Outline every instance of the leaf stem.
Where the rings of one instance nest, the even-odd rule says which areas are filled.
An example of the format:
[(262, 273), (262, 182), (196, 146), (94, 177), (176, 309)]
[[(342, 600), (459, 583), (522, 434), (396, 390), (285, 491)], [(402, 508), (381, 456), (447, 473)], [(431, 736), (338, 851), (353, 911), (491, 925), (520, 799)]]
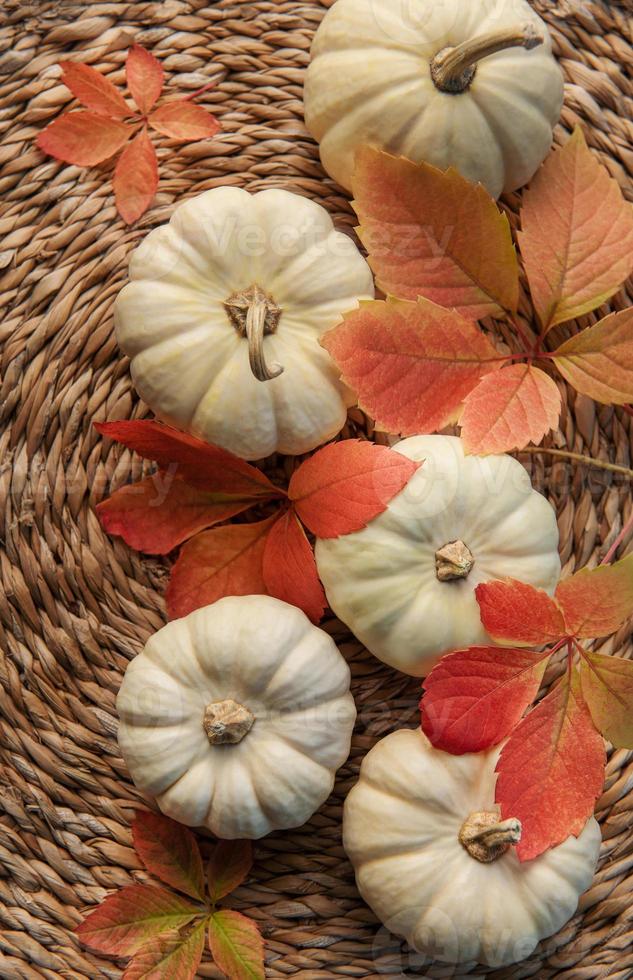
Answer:
[(609, 564), (613, 558), (619, 547), (632, 529), (633, 529), (633, 510), (632, 513), (606, 554), (600, 564), (600, 566)]
[(589, 456), (568, 451), (539, 446), (528, 446), (517, 452), (522, 453), (529, 453), (534, 455), (545, 454), (574, 461), (585, 465), (626, 476), (629, 479), (633, 480), (633, 470), (619, 465), (602, 461)]

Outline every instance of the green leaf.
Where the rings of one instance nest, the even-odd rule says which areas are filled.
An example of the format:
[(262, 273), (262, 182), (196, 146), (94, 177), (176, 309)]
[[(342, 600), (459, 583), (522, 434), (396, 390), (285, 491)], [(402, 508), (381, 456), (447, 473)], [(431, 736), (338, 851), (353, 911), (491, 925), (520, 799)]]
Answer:
[(604, 737), (617, 748), (633, 749), (633, 662), (618, 657), (601, 655), (590, 651), (585, 651), (585, 656), (580, 665), (580, 671), (582, 694), (587, 704), (594, 724)]
[(230, 841), (220, 841), (214, 849), (208, 864), (208, 880), (211, 902), (214, 904), (234, 890), (243, 882), (251, 868), (253, 862), (252, 845), (251, 841), (245, 840), (234, 840)]
[(144, 946), (129, 964), (123, 976), (123, 980), (192, 980), (195, 976), (203, 954), (206, 923), (205, 919), (185, 936), (159, 937)]
[(137, 884), (125, 888), (109, 897), (79, 925), (76, 931), (81, 941), (95, 950), (110, 954), (127, 956), (134, 955), (149, 941), (164, 933), (182, 928), (200, 914), (200, 909), (179, 896), (157, 887)]
[(209, 920), (209, 939), (210, 947), (215, 963), (227, 976), (230, 980), (265, 980), (263, 952), (263, 940), (254, 922), (238, 912), (230, 910), (223, 910), (214, 913)]
[(134, 848), (148, 871), (165, 883), (195, 899), (204, 901), (204, 874), (201, 856), (195, 837), (189, 830), (180, 824), (164, 816), (147, 811), (138, 811), (132, 826)]

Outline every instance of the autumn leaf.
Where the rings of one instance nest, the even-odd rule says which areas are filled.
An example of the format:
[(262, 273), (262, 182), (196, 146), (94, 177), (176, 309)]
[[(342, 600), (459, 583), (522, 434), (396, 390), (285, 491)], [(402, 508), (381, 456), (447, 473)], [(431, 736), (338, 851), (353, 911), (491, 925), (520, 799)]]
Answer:
[(251, 868), (253, 861), (252, 842), (247, 840), (233, 840), (229, 841), (220, 841), (215, 845), (208, 863), (208, 880), (210, 900), (213, 906), (221, 899), (236, 889), (246, 878)]
[(260, 499), (285, 496), (285, 492), (275, 487), (261, 471), (223, 449), (211, 445), (156, 421), (121, 421), (94, 423), (95, 429), (103, 435), (126, 446), (145, 458), (155, 461), (160, 467), (178, 475), (192, 486), (204, 490)]
[(113, 156), (128, 140), (130, 132), (127, 126), (123, 123), (86, 110), (78, 110), (63, 114), (47, 126), (37, 137), (37, 145), (44, 152), (65, 162), (80, 166), (93, 166)]
[(163, 882), (195, 899), (204, 901), (204, 873), (199, 849), (193, 834), (180, 824), (166, 817), (147, 811), (138, 811), (132, 826), (134, 848), (148, 871)]
[(481, 751), (499, 743), (514, 729), (538, 692), (549, 656), (518, 649), (504, 649), (501, 653), (498, 647), (473, 647), (444, 656), (424, 682), (424, 696), (421, 703), (422, 729), (435, 747), (456, 754)]
[(263, 941), (255, 923), (238, 912), (231, 910), (216, 911), (210, 918), (209, 927), (209, 942), (214, 961), (221, 970), (232, 980), (265, 980), (263, 952)]
[(303, 463), (292, 476), (288, 492), (290, 500), (294, 502), (297, 514), (311, 532), (320, 538), (332, 538), (358, 530), (386, 509), (392, 498), (404, 488), (418, 468), (419, 464), (390, 449), (368, 442), (357, 440), (344, 440), (324, 447)]
[(465, 398), (464, 410), (460, 418), (462, 440), (466, 453), (477, 454), (502, 453), (523, 448), (531, 442), (539, 443), (545, 434), (558, 425), (562, 404), (561, 395), (554, 381), (542, 371), (529, 364), (513, 364), (493, 374), (488, 374)]
[(164, 73), (161, 63), (149, 51), (138, 44), (134, 44), (129, 50), (126, 60), (126, 79), (129, 90), (142, 114), (147, 115), (150, 111), (161, 94), (164, 81)]
[(416, 300), (419, 294), (444, 307), (456, 309), (468, 318), (477, 319), (487, 315), (501, 316), (517, 309), (519, 284), (518, 265), (508, 221), (482, 186), (468, 181), (452, 168), (445, 173), (426, 163), (416, 164), (366, 145), (358, 152), (353, 183), (354, 207), (360, 221), (359, 235), (369, 254), (370, 263), (382, 291), (398, 298)]
[(167, 931), (179, 929), (191, 922), (201, 910), (183, 898), (155, 886), (135, 884), (121, 890), (109, 897), (76, 928), (80, 940), (95, 950), (119, 956), (135, 954), (150, 940)]
[(147, 943), (128, 965), (121, 980), (191, 980), (196, 975), (204, 950), (206, 924), (203, 920), (185, 936), (173, 936), (159, 937)]
[(263, 576), (267, 591), (271, 596), (299, 607), (316, 625), (320, 622), (327, 604), (324, 591), (319, 579), (313, 550), (293, 510), (289, 508), (275, 523), (267, 536), (263, 559)]
[(495, 580), (479, 584), (475, 591), (483, 626), (489, 635), (497, 642), (522, 646), (539, 645), (557, 641), (568, 633), (562, 611), (557, 604), (545, 591), (512, 579), (501, 581)]
[[(156, 131), (183, 141), (198, 140), (215, 134), (220, 128), (219, 122), (203, 108), (192, 103), (190, 97), (169, 102), (151, 112), (162, 91), (164, 78), (162, 65), (148, 50), (134, 43), (129, 51), (126, 61), (126, 77), (129, 89), (142, 117), (133, 118), (128, 125), (120, 121), (134, 115), (124, 98), (107, 78), (87, 64), (66, 61), (61, 63), (62, 80), (79, 101), (91, 110), (66, 113), (54, 120), (37, 137), (37, 144), (40, 149), (60, 160), (80, 166), (91, 166), (108, 159), (125, 146), (114, 172), (114, 184), (116, 207), (123, 220), (129, 224), (137, 220), (152, 203), (158, 183), (158, 165), (155, 151), (147, 131), (147, 123)], [(137, 133), (140, 120), (142, 127)]]
[(142, 129), (134, 139), (125, 148), (117, 162), (114, 177), (115, 200), (118, 212), (126, 223), (130, 224), (137, 220), (147, 209), (154, 197), (158, 184), (158, 165), (155, 151), (146, 129)]
[(627, 309), (609, 315), (595, 325), (580, 332), (561, 345), (554, 353), (553, 358), (558, 369), (568, 382), (580, 392), (604, 404), (627, 404), (633, 401), (633, 310)]
[(276, 515), (258, 523), (228, 525), (202, 532), (191, 539), (182, 548), (178, 559), (173, 567), (166, 595), (167, 606), (170, 618), (179, 618), (203, 606), (208, 605), (227, 595), (244, 595), (267, 594), (263, 573), (263, 559), (267, 536), (277, 519)]
[(148, 122), (153, 129), (173, 139), (183, 141), (198, 140), (216, 135), (220, 128), (220, 124), (216, 117), (200, 106), (184, 99), (164, 104), (149, 117)]
[(589, 150), (580, 127), (575, 132), (562, 149), (550, 155), (533, 179), (528, 190), (524, 193), (519, 240), (534, 304), (544, 332), (559, 323), (576, 318), (595, 309), (611, 297), (633, 270), (633, 209), (624, 199), (617, 184)]
[(526, 861), (561, 843), (571, 835), (579, 836), (592, 813), (604, 783), (605, 750), (603, 740), (594, 727), (589, 711), (582, 697), (578, 672), (574, 670), (520, 722), (503, 748), (497, 767), (496, 803), (500, 804), (502, 819), (516, 818), (521, 822), (523, 830), (522, 838), (516, 849), (520, 861)]
[(122, 119), (131, 115), (131, 111), (123, 97), (112, 83), (102, 74), (87, 64), (79, 62), (64, 61), (59, 63), (62, 70), (61, 80), (81, 104), (99, 114), (114, 119)]
[(590, 712), (594, 725), (615, 748), (633, 749), (633, 662), (618, 657), (601, 655), (591, 651), (584, 651), (580, 664), (580, 673), (582, 693)]
[(633, 613), (633, 554), (611, 565), (604, 565), (592, 570), (584, 569), (559, 584), (556, 591), (556, 599), (563, 611), (568, 631), (579, 638), (590, 638), (607, 636), (617, 631)]
[(463, 401), (487, 372), (495, 371), (504, 361), (478, 327), (455, 311), (446, 310), (422, 298), (416, 303), (393, 300), (361, 303), (360, 308), (344, 316), (344, 322), (323, 336), (321, 342), (340, 369), (344, 382), (357, 393), (360, 406), (375, 420), (379, 428), (405, 435), (430, 433), (454, 421)]
[(109, 534), (121, 536), (129, 546), (148, 554), (167, 554), (181, 543), (203, 530), (243, 512), (258, 501), (257, 497), (242, 498), (222, 493), (207, 492), (191, 486), (183, 480), (164, 471), (160, 471), (146, 479), (123, 487), (113, 493), (108, 499), (97, 504), (95, 509), (103, 527)]

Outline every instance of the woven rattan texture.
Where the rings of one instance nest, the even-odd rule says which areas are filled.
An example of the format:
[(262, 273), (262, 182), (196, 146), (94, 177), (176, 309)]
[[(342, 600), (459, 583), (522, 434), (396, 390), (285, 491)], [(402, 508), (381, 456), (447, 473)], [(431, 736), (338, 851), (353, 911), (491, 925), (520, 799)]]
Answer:
[[(91, 426), (92, 420), (145, 416), (113, 337), (112, 303), (125, 278), (129, 252), (149, 229), (167, 220), (175, 203), (208, 188), (231, 183), (254, 190), (279, 185), (321, 201), (347, 229), (355, 222), (347, 199), (320, 169), (316, 148), (303, 127), (301, 94), (311, 38), (329, 3), (257, 0), (72, 3), (4, 1), (0, 15), (1, 234), (0, 477), (0, 636), (2, 689), (0, 719), (0, 976), (13, 979), (120, 977), (120, 965), (82, 950), (71, 932), (85, 909), (119, 886), (145, 877), (131, 846), (129, 820), (140, 801), (117, 751), (114, 701), (125, 666), (164, 619), (165, 563), (144, 558), (103, 534), (93, 512), (94, 501), (141, 472), (141, 464), (127, 452), (103, 443)], [(270, 978), (439, 977), (481, 975), (491, 971), (423, 965), (385, 935), (359, 897), (341, 846), (341, 807), (365, 753), (387, 730), (415, 723), (418, 684), (381, 666), (333, 620), (327, 624), (349, 660), (360, 715), (350, 760), (340, 773), (333, 796), (306, 827), (260, 841), (252, 880), (236, 893), (235, 905), (257, 919), (267, 940), (267, 973)], [(138, 40), (162, 59), (170, 93), (193, 91), (213, 78), (219, 84), (203, 98), (224, 124), (219, 139), (181, 146), (160, 141), (160, 190), (153, 206), (134, 229), (125, 228), (114, 209), (109, 165), (85, 170), (48, 159), (33, 146), (38, 131), (72, 103), (55, 64), (66, 56), (86, 61), (121, 84), (126, 49)], [(558, 141), (579, 121), (592, 147), (630, 198), (633, 194), (633, 108), (631, 8), (623, 3), (601, 4), (592, 0), (536, 1), (550, 26), (568, 85)], [(579, 979), (633, 977), (633, 758), (625, 751), (610, 754), (606, 790), (597, 807), (605, 839), (600, 870), (577, 915), (560, 936), (523, 963), (493, 976)], [(558, 510), (565, 571), (597, 561), (631, 512), (630, 485), (619, 475), (526, 455), (525, 463)], [(561, 428), (550, 444), (631, 466), (631, 417), (565, 391)], [(603, 646), (631, 656), (630, 629)], [(358, 412), (349, 432), (372, 432)], [(200, 976), (220, 976), (206, 956)], [(622, 290), (610, 306), (621, 309), (628, 299)], [(519, 198), (505, 202), (514, 221)]]

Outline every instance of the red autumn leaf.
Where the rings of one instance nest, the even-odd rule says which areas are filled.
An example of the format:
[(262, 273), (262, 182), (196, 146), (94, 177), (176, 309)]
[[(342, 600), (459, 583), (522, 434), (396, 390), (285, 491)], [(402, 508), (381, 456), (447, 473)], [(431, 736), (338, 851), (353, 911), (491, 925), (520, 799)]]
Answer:
[(277, 519), (276, 515), (263, 521), (250, 524), (227, 525), (200, 533), (184, 545), (173, 568), (166, 594), (166, 599), (170, 618), (178, 618), (229, 595), (267, 594), (263, 573), (263, 557), (268, 533)]
[(422, 729), (434, 746), (454, 754), (478, 752), (497, 744), (513, 730), (537, 694), (549, 656), (513, 648), (501, 650), (497, 647), (473, 647), (444, 656), (426, 679), (423, 686), (425, 693), (421, 703)]
[(158, 167), (156, 153), (145, 127), (125, 148), (117, 162), (114, 177), (114, 185), (116, 206), (120, 215), (127, 224), (133, 223), (148, 209), (155, 195), (158, 184)]
[(122, 96), (112, 83), (102, 74), (87, 64), (79, 62), (64, 61), (59, 63), (62, 70), (61, 80), (80, 103), (102, 116), (106, 116), (112, 119), (122, 119), (131, 115), (131, 111)]
[(617, 184), (587, 147), (582, 131), (578, 127), (563, 148), (551, 154), (533, 179), (529, 189), (524, 193), (519, 240), (534, 304), (544, 331), (559, 323), (576, 318), (591, 311), (610, 298), (633, 270), (633, 209), (624, 199)]
[(584, 569), (558, 585), (556, 592), (556, 598), (563, 611), (568, 631), (579, 638), (593, 638), (607, 636), (617, 631), (633, 614), (633, 553), (615, 564), (601, 566), (592, 570)]
[(152, 113), (148, 120), (150, 126), (162, 134), (179, 141), (194, 141), (213, 136), (221, 129), (220, 124), (216, 117), (200, 106), (186, 100), (179, 100), (164, 104)]
[(241, 498), (220, 493), (208, 492), (192, 487), (183, 480), (163, 470), (133, 485), (122, 487), (95, 507), (103, 528), (110, 534), (121, 536), (128, 545), (147, 554), (166, 554), (192, 536), (209, 527), (227, 520), (257, 503), (257, 497)]
[(594, 725), (615, 748), (633, 748), (633, 662), (614, 656), (605, 656), (586, 650), (580, 664), (580, 672), (582, 693), (591, 715)]
[(154, 420), (141, 421), (114, 421), (94, 424), (97, 431), (137, 452), (140, 456), (154, 461), (162, 468), (174, 473), (199, 489), (246, 497), (256, 496), (260, 499), (285, 496), (284, 491), (275, 487), (261, 471), (223, 449), (211, 445)]
[(196, 841), (192, 833), (182, 825), (164, 816), (146, 811), (138, 811), (132, 826), (134, 848), (148, 871), (165, 883), (195, 899), (204, 901), (204, 874), (200, 852)]
[(503, 749), (497, 765), (496, 803), (500, 804), (502, 819), (517, 818), (522, 824), (523, 836), (516, 849), (520, 861), (528, 860), (561, 843), (571, 835), (579, 836), (592, 813), (604, 781), (605, 751), (603, 739), (594, 727), (590, 714), (581, 694), (578, 674), (575, 670), (571, 677), (567, 676), (516, 728)]
[(360, 308), (345, 316), (344, 322), (324, 335), (321, 342), (337, 364), (345, 383), (358, 393), (360, 406), (376, 420), (379, 428), (407, 435), (433, 432), (454, 421), (464, 399), (487, 372), (496, 370), (504, 361), (478, 327), (455, 311), (446, 310), (423, 298), (416, 303), (392, 300), (362, 303)]
[(291, 477), (288, 494), (295, 505), (298, 516), (313, 534), (322, 538), (332, 538), (358, 530), (386, 509), (391, 499), (403, 489), (421, 465), (392, 450), (372, 443), (358, 440), (345, 440), (324, 447), (303, 463)]
[(209, 892), (211, 903), (215, 905), (218, 901), (236, 889), (246, 878), (252, 866), (253, 860), (252, 845), (251, 841), (245, 840), (218, 841), (212, 852), (208, 865), (208, 876)]
[(482, 186), (468, 181), (451, 168), (445, 173), (426, 163), (418, 165), (366, 145), (358, 152), (353, 183), (355, 209), (361, 223), (359, 234), (366, 248), (380, 288), (387, 294), (414, 301), (420, 294), (442, 306), (455, 309), (472, 319), (515, 311), (518, 303), (518, 264), (508, 221)]
[(185, 936), (175, 936), (159, 937), (147, 943), (128, 965), (121, 980), (194, 980), (204, 951), (206, 923), (203, 921)]
[(125, 888), (110, 896), (76, 928), (76, 932), (83, 943), (98, 951), (119, 956), (133, 955), (149, 941), (167, 931), (179, 929), (191, 922), (201, 910), (180, 896), (153, 886), (136, 884)]
[(265, 974), (263, 952), (263, 940), (254, 922), (237, 912), (229, 909), (214, 912), (209, 921), (209, 944), (216, 965), (232, 980), (265, 980)]
[(130, 49), (127, 56), (125, 69), (128, 88), (142, 114), (146, 115), (150, 111), (160, 95), (163, 87), (164, 75), (161, 63), (147, 49), (135, 43)]
[(100, 163), (114, 155), (127, 142), (130, 132), (127, 126), (123, 123), (86, 110), (67, 112), (57, 118), (38, 134), (37, 145), (44, 152), (62, 161), (80, 166), (90, 166)]
[[(568, 633), (562, 613), (556, 602), (544, 591), (517, 580), (508, 579), (504, 581), (492, 581), (479, 584), (475, 591), (482, 622), (487, 632), (496, 642), (521, 646), (540, 645), (557, 641)], [(504, 651), (499, 651), (500, 658), (504, 655)]]
[(321, 620), (327, 603), (324, 591), (319, 579), (313, 550), (293, 510), (289, 508), (276, 522), (268, 535), (263, 560), (263, 574), (268, 594), (299, 608), (317, 625)]
[(561, 395), (555, 382), (541, 370), (527, 364), (514, 364), (487, 376), (466, 396), (464, 410), (460, 419), (462, 440), (467, 453), (476, 454), (503, 453), (516, 449), (522, 449), (531, 442), (539, 443), (546, 433), (557, 426), (562, 406)]
[(628, 404), (633, 401), (633, 309), (627, 309), (609, 315), (595, 325), (580, 332), (561, 345), (554, 353), (554, 362), (565, 379), (579, 391), (605, 404)]

